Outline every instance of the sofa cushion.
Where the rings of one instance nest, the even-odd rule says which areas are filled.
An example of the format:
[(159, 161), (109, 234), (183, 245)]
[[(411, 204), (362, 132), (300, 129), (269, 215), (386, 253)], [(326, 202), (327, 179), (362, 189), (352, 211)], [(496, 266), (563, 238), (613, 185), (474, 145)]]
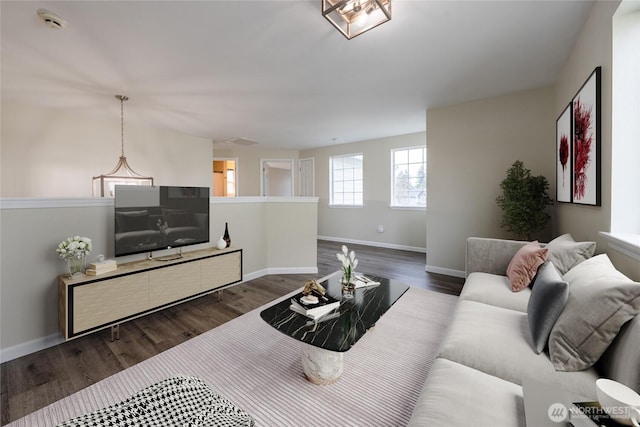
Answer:
[(527, 244), (518, 250), (507, 267), (507, 276), (511, 282), (512, 290), (516, 292), (520, 291), (528, 286), (536, 274), (539, 267), (546, 261), (549, 249), (540, 247), (538, 241), (534, 241)]
[(467, 426), (490, 427), (502, 425), (511, 427), (526, 426), (522, 393), (522, 388), (517, 385), (486, 374), (476, 370), (445, 359), (436, 359), (432, 366), (420, 396), (417, 401), (410, 420), (407, 426)]
[(549, 249), (549, 260), (553, 262), (560, 274), (564, 274), (581, 262), (593, 256), (596, 246), (596, 242), (576, 242), (570, 234), (564, 234), (554, 239), (545, 246)]
[(519, 292), (514, 293), (511, 288), (511, 284), (506, 276), (479, 272), (474, 272), (469, 275), (466, 280), (460, 295), (460, 300), (469, 300), (488, 304), (523, 312), (527, 312), (527, 306), (531, 289), (527, 288)]
[(533, 342), (533, 346), (536, 353), (542, 352), (547, 345), (549, 335), (557, 319), (561, 313), (567, 301), (569, 292), (568, 283), (562, 280), (560, 275), (555, 268), (552, 262), (546, 262), (539, 270), (533, 285), (527, 308), (528, 322)]
[(634, 282), (615, 269), (615, 268), (605, 253), (582, 262), (565, 274), (564, 278), (569, 284), (569, 296), (566, 306), (554, 325), (549, 338), (549, 349), (552, 363), (558, 371), (578, 371), (593, 366), (606, 350), (618, 333), (622, 325), (640, 313), (640, 283)]
[(526, 313), (466, 300), (458, 303), (451, 325), (441, 347), (439, 357), (445, 358), (520, 385), (524, 377), (529, 376), (548, 383), (562, 383), (568, 391), (574, 392), (595, 400), (595, 380), (599, 377), (593, 368), (578, 372), (556, 372), (546, 353), (535, 354)]

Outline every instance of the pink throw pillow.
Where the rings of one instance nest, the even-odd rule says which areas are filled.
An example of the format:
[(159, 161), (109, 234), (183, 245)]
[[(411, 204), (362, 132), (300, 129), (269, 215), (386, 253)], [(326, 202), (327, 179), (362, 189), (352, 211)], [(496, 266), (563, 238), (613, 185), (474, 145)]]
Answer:
[(536, 275), (538, 268), (547, 260), (549, 249), (540, 247), (538, 241), (533, 241), (525, 245), (519, 249), (510, 262), (507, 269), (507, 276), (510, 280), (513, 292), (517, 292), (522, 290), (528, 286)]

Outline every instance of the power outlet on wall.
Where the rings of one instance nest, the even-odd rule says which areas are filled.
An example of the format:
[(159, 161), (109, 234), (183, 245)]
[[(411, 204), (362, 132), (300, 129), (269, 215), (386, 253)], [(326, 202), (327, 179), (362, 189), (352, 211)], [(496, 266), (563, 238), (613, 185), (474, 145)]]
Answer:
[(382, 233), (384, 232), (384, 228), (383, 225), (378, 225), (377, 230), (378, 233)]

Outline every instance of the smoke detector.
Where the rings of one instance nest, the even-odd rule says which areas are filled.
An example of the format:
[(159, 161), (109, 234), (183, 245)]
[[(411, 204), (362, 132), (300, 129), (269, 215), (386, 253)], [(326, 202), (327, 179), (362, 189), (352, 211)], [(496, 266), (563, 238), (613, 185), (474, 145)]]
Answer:
[(61, 29), (66, 27), (67, 23), (65, 20), (56, 14), (45, 9), (39, 9), (36, 14), (41, 18), (43, 22), (51, 28), (57, 29)]

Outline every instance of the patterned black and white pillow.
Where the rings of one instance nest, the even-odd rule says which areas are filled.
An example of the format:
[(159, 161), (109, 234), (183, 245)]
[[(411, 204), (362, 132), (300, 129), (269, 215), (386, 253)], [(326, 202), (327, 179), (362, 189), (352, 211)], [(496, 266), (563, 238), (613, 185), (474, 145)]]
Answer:
[(198, 378), (185, 376), (176, 376), (159, 382), (144, 389), (127, 399), (116, 404), (70, 420), (58, 425), (58, 427), (155, 427), (184, 426), (203, 427), (207, 426), (226, 427), (253, 427), (255, 423), (251, 416), (224, 397), (214, 392), (208, 385)]

